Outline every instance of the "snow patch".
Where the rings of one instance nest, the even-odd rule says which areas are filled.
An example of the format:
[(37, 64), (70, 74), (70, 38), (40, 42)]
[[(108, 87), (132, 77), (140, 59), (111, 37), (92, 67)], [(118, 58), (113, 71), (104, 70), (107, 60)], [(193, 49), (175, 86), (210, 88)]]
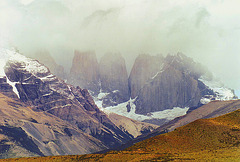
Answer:
[(153, 80), (154, 79), (160, 74), (165, 70), (163, 70), (164, 64), (162, 64), (160, 68), (161, 70), (154, 75), (151, 79)]
[(28, 58), (18, 53), (14, 53), (16, 54), (12, 55), (9, 57), (9, 61), (16, 62), (20, 62), (25, 65), (25, 70), (29, 72), (34, 74), (41, 73), (46, 73), (50, 71), (46, 68), (46, 67), (41, 64), (36, 60)]
[(211, 99), (208, 98), (204, 98), (204, 97), (200, 100), (201, 104), (208, 104), (210, 101), (211, 103)]
[(101, 91), (103, 90), (100, 90), (100, 92), (97, 97), (98, 100), (100, 100), (107, 96), (109, 93), (105, 93)]
[(203, 104), (206, 104), (212, 100), (213, 97), (215, 101), (216, 100), (222, 100), (220, 101), (232, 100), (236, 99), (236, 97), (234, 93), (231, 89), (224, 87), (225, 86), (221, 83), (213, 80), (210, 81), (206, 79), (203, 77), (202, 77), (198, 80), (204, 83), (209, 89), (213, 90), (213, 92), (217, 95), (215, 96), (210, 96), (208, 95), (207, 97), (203, 97), (201, 100), (202, 105)]
[[(163, 119), (172, 120), (175, 118), (186, 114), (189, 108), (188, 107), (184, 108), (175, 107), (172, 109), (168, 109), (161, 111), (153, 112), (146, 114), (148, 115), (135, 114), (136, 106), (134, 103), (134, 102), (136, 99), (130, 99), (129, 101), (116, 105), (118, 106), (114, 106), (103, 108), (102, 107), (102, 101), (96, 100), (95, 102), (96, 104), (100, 109), (101, 110), (107, 114), (114, 113), (120, 115), (125, 116), (132, 119), (136, 120), (141, 121), (149, 119)], [(128, 103), (131, 108), (129, 113), (128, 111), (127, 113), (127, 107)]]
[(20, 98), (19, 93), (16, 87), (16, 83), (18, 82), (11, 82), (6, 76), (7, 80), (7, 83), (12, 86), (13, 90), (13, 91), (18, 97), (19, 98)]
[(116, 93), (120, 91), (119, 90), (116, 90), (112, 91), (112, 93)]
[(157, 72), (152, 78), (153, 79), (155, 79), (159, 73), (163, 72), (161, 71)]

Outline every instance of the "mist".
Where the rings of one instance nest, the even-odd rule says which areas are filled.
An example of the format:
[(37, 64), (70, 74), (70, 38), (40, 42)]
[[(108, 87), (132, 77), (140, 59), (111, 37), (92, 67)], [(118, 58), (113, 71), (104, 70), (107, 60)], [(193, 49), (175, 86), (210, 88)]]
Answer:
[(173, 0), (169, 1), (163, 0), (133, 0), (129, 1), (125, 0), (49, 0), (0, 0), (0, 46), (6, 48), (15, 47), (22, 53), (30, 55), (40, 49), (47, 49), (59, 64), (63, 65), (67, 69), (70, 69), (75, 48), (81, 51), (94, 50), (99, 58), (107, 52), (120, 53), (125, 57), (128, 69), (130, 69), (136, 56), (142, 53), (147, 53), (152, 55), (161, 54), (165, 55), (181, 52), (208, 67), (209, 70), (227, 86), (236, 90), (240, 94), (240, 48), (239, 44), (240, 32), (240, 11), (239, 9), (240, 1), (236, 0)]

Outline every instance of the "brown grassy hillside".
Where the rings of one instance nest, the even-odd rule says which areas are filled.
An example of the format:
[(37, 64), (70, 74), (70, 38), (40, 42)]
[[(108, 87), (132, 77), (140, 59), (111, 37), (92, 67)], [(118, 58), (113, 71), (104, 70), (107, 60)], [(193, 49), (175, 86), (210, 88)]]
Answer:
[(78, 156), (61, 156), (49, 157), (35, 158), (11, 159), (11, 161), (168, 161), (172, 160), (177, 161), (207, 161), (211, 160), (218, 161), (240, 161), (240, 110), (238, 110), (233, 112), (216, 118), (208, 119), (200, 119), (193, 122), (185, 126), (180, 127), (175, 130), (171, 132), (148, 139), (138, 143), (130, 147), (123, 151), (118, 152), (116, 151), (109, 152), (105, 154), (93, 154)]

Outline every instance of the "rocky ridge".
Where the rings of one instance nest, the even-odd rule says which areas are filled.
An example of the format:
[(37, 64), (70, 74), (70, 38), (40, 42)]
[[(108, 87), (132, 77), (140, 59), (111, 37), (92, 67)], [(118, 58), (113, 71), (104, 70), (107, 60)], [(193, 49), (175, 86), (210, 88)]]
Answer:
[(15, 54), (14, 56), (10, 57), (8, 61), (5, 66), (5, 73), (8, 78), (11, 82), (14, 82), (19, 94), (21, 100), (31, 106), (33, 110), (41, 112), (42, 111), (49, 113), (58, 117), (63, 120), (65, 120), (78, 127), (82, 131), (100, 140), (108, 147), (114, 147), (123, 143), (131, 139), (132, 137), (130, 134), (123, 132), (109, 120), (103, 112), (101, 112), (95, 104), (92, 98), (86, 89), (76, 88), (74, 86), (68, 85), (66, 83), (50, 73), (49, 69), (44, 66), (37, 61), (25, 57), (19, 54)]
[[(126, 102), (129, 98), (128, 76), (127, 72), (124, 58), (119, 54), (113, 54), (109, 53), (103, 56), (99, 63), (98, 62), (95, 53), (91, 52), (81, 52), (75, 51), (75, 55), (73, 59), (72, 67), (69, 75), (68, 82), (73, 85), (88, 89), (94, 97), (99, 96), (99, 100), (102, 100), (102, 107), (114, 106), (122, 102)], [(105, 94), (102, 97), (101, 94)]]
[[(164, 57), (160, 55), (152, 56), (145, 54), (139, 55), (136, 59), (129, 76), (128, 83), (131, 98), (128, 102), (123, 102), (117, 105), (102, 110), (104, 111), (108, 111), (127, 116), (131, 118), (160, 125), (168, 122), (176, 117), (181, 116), (186, 114), (188, 109), (190, 111), (210, 102), (214, 100), (232, 100), (237, 99), (233, 90), (227, 88), (215, 81), (211, 73), (204, 67), (190, 58), (181, 53), (174, 55), (168, 55)], [(108, 95), (101, 92), (96, 100), (96, 102), (101, 101), (101, 96)], [(170, 118), (165, 115), (167, 112), (169, 116), (174, 116)], [(125, 108), (122, 107), (126, 104)], [(180, 109), (177, 112), (176, 109)]]
[[(16, 130), (23, 134), (26, 139), (34, 139), (30, 142), (34, 145), (34, 149), (28, 155), (29, 149), (23, 148), (21, 144), (16, 143), (16, 137), (7, 137), (12, 143), (10, 147), (15, 149), (10, 151), (17, 151), (14, 147), (23, 149), (24, 154), (18, 154), (15, 156), (31, 156), (77, 154), (85, 154), (117, 147), (140, 135), (153, 131), (158, 126), (138, 122), (115, 114), (108, 115), (103, 112), (96, 106), (92, 97), (87, 90), (67, 84), (62, 80), (52, 74), (48, 68), (36, 60), (28, 58), (18, 53), (12, 51), (1, 49), (0, 54), (3, 56), (0, 60), (2, 66), (0, 69), (0, 92), (15, 100), (15, 102), (7, 102), (10, 106), (4, 109), (5, 120), (10, 120), (17, 119), (7, 126), (2, 124), (4, 130), (0, 135), (6, 136), (4, 134), (5, 129), (15, 132)], [(26, 109), (28, 114), (27, 119), (32, 123), (27, 123), (23, 125), (18, 125), (18, 120), (23, 118), (21, 113), (17, 116), (18, 111), (12, 111), (19, 106), (18, 110), (21, 112)], [(129, 123), (128, 126), (118, 122), (123, 119)], [(15, 157), (14, 155), (10, 155), (9, 148), (5, 157)], [(46, 120), (46, 123), (42, 122), (42, 118)], [(41, 150), (34, 154), (34, 150)], [(71, 151), (67, 148), (76, 148)], [(55, 130), (55, 126), (60, 129)], [(46, 142), (47, 138), (51, 142)], [(49, 133), (53, 131), (55, 134)], [(55, 141), (52, 144), (51, 140)], [(53, 128), (54, 130), (47, 130)], [(48, 143), (52, 145), (47, 146)], [(7, 111), (9, 107), (9, 113)]]
[(36, 156), (66, 155), (73, 154), (83, 154), (95, 152), (108, 148), (99, 140), (82, 131), (75, 126), (66, 121), (59, 118), (49, 113), (45, 112), (38, 112), (34, 111), (29, 107), (25, 104), (19, 101), (14, 100), (0, 93), (0, 113), (1, 117), (0, 122), (0, 140), (1, 144), (0, 149), (0, 158), (10, 158)]

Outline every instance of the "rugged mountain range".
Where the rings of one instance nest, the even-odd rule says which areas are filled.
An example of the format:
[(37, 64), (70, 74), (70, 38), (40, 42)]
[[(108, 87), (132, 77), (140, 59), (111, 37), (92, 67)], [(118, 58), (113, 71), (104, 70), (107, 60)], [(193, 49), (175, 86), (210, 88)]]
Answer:
[(99, 70), (101, 85), (101, 91), (102, 93), (106, 93), (106, 95), (103, 99), (102, 106), (104, 107), (111, 106), (128, 101), (130, 96), (128, 86), (128, 76), (124, 58), (119, 54), (112, 54), (111, 53), (104, 55), (101, 59), (99, 65)]
[(91, 94), (95, 97), (102, 101), (101, 107), (115, 106), (120, 103), (128, 101), (130, 97), (129, 89), (128, 84), (128, 76), (127, 72), (124, 58), (119, 54), (113, 54), (109, 53), (105, 55), (101, 58), (100, 62), (98, 63), (95, 53), (91, 52), (82, 52), (76, 51), (74, 56), (71, 70), (68, 79), (68, 83), (90, 90)]
[[(152, 74), (146, 80), (137, 93), (136, 108), (136, 113), (141, 114), (146, 114), (150, 112), (161, 111), (175, 107), (182, 107), (180, 108), (189, 107), (197, 107), (201, 105), (200, 101), (203, 96), (208, 95), (214, 95), (214, 92), (198, 79), (206, 73), (201, 66), (197, 64), (191, 59), (180, 53), (176, 55), (168, 55), (164, 60), (160, 60), (154, 65), (160, 68), (156, 71), (153, 67), (154, 70), (150, 70)], [(136, 62), (137, 69), (145, 68), (141, 65)], [(132, 76), (129, 78), (138, 78), (138, 76), (134, 75), (137, 72), (132, 72)], [(130, 83), (134, 85), (130, 80)], [(155, 61), (158, 59), (154, 59)]]
[[(235, 95), (233, 90), (227, 88), (215, 81), (211, 73), (204, 67), (190, 58), (181, 53), (177, 53), (176, 55), (168, 55), (164, 57), (160, 55), (154, 56), (143, 54), (137, 57), (128, 78), (124, 58), (117, 54), (107, 54), (101, 58), (100, 63), (98, 63), (96, 57), (85, 53), (84, 57), (89, 57), (89, 58), (81, 61), (73, 60), (74, 63), (72, 69), (78, 70), (75, 64), (81, 65), (82, 64), (86, 65), (86, 69), (97, 68), (93, 71), (99, 72), (99, 79), (98, 90), (93, 93), (94, 99), (99, 107), (104, 107), (103, 111), (108, 112), (108, 111), (129, 117), (136, 120), (148, 122), (161, 125), (179, 116), (185, 115), (187, 112), (197, 108), (204, 104), (208, 103), (213, 100), (230, 100), (238, 98)], [(74, 74), (74, 78), (80, 77), (85, 78), (84, 75), (78, 74)], [(75, 85), (81, 85), (80, 81), (75, 83)], [(95, 61), (88, 61), (93, 59)]]
[[(105, 59), (97, 65), (104, 68), (107, 72), (99, 68), (99, 93), (95, 99), (102, 97), (102, 101), (97, 99), (96, 105), (88, 90), (68, 84), (51, 73), (50, 70), (38, 61), (21, 55), (15, 52), (0, 49), (1, 60), (0, 76), (0, 100), (1, 104), (0, 109), (1, 116), (0, 125), (1, 158), (29, 156), (80, 154), (90, 153), (107, 149), (112, 149), (133, 140), (130, 144), (143, 139), (174, 130), (197, 119), (215, 117), (239, 109), (239, 100), (227, 101), (213, 101), (206, 105), (200, 106), (201, 104), (206, 103), (212, 100), (225, 100), (234, 99), (234, 93), (230, 90), (226, 88), (217, 86), (211, 79), (211, 75), (201, 66), (185, 56), (181, 54), (164, 57), (160, 56), (149, 56), (154, 58), (148, 59), (156, 61), (155, 66), (149, 63), (143, 66), (148, 66), (147, 72), (136, 65), (133, 72), (131, 72), (132, 80), (128, 80), (125, 66), (121, 66), (125, 63), (120, 54), (118, 57), (108, 54)], [(155, 88), (160, 87), (161, 93), (171, 93), (175, 95), (178, 101), (172, 103), (185, 105), (188, 98), (192, 95), (196, 98), (198, 102), (192, 102), (191, 109), (184, 109), (184, 113), (189, 110), (188, 114), (174, 119), (182, 109), (180, 108), (166, 109), (150, 109), (149, 112), (140, 112), (143, 114), (136, 114), (139, 109), (139, 101), (144, 101), (144, 90), (151, 95), (155, 93), (160, 96), (159, 92), (154, 92), (154, 84)], [(137, 96), (127, 101), (114, 100), (108, 91), (116, 91), (119, 87), (122, 93), (132, 83), (142, 87), (134, 90)], [(168, 120), (173, 120), (167, 124), (163, 125), (159, 128), (155, 125), (147, 124), (127, 118), (128, 117), (143, 121), (156, 119), (160, 116)], [(101, 104), (105, 99), (110, 99), (105, 103), (117, 104), (111, 101), (123, 102), (115, 106), (98, 109), (97, 104)], [(134, 75), (148, 74), (153, 71), (151, 75), (143, 79), (144, 84), (135, 80)], [(131, 87), (129, 91), (125, 91), (130, 99), (131, 96)], [(139, 60), (148, 58), (147, 55), (141, 55)], [(150, 101), (154, 103), (157, 99), (152, 96)], [(122, 78), (117, 75), (118, 70), (122, 73)], [(111, 111), (118, 112), (126, 117), (115, 114)], [(177, 93), (183, 93), (184, 98)], [(171, 85), (167, 88), (167, 82)], [(171, 99), (170, 94), (167, 99)], [(148, 154), (146, 150), (142, 151)], [(102, 112), (103, 109), (106, 113)]]
[(45, 112), (37, 112), (33, 110), (25, 104), (19, 101), (14, 100), (0, 93), (0, 139), (1, 143), (0, 148), (0, 158), (7, 158), (37, 156), (63, 155), (74, 154), (82, 154), (89, 153), (102, 150), (103, 149), (107, 149), (107, 147), (99, 140), (82, 131), (75, 126), (66, 121), (59, 118), (49, 113)]
[[(87, 90), (67, 84), (62, 80), (53, 75), (48, 68), (36, 60), (28, 58), (15, 52), (2, 49), (0, 50), (1, 60), (1, 66), (0, 88), (0, 92), (7, 96), (2, 97), (4, 104), (8, 103), (10, 107), (5, 107), (3, 115), (6, 120), (10, 120), (15, 122), (3, 124), (2, 135), (12, 142), (12, 145), (7, 146), (6, 157), (14, 157), (11, 153), (11, 148), (20, 147), (28, 153), (27, 156), (34, 155), (50, 155), (73, 154), (80, 154), (94, 152), (109, 148), (114, 148), (132, 139), (138, 135), (150, 132), (156, 128), (156, 126), (137, 122), (129, 122), (130, 127), (126, 127), (121, 123), (114, 123), (118, 117), (116, 114), (112, 119), (98, 108), (95, 104), (92, 97)], [(26, 140), (32, 139), (33, 150), (24, 147), (23, 144), (13, 137), (5, 133), (12, 130), (14, 135), (18, 131), (23, 134)], [(26, 121), (23, 125), (18, 122), (20, 119)], [(131, 129), (131, 125), (133, 127), (138, 126), (137, 130)], [(27, 116), (21, 112), (28, 111)], [(16, 154), (16, 156), (25, 156), (20, 154)], [(38, 152), (32, 152), (38, 148)], [(9, 103), (4, 101), (9, 99)], [(15, 107), (19, 111), (14, 111)], [(125, 121), (131, 120), (126, 118)], [(9, 112), (5, 111), (9, 108)], [(46, 131), (44, 134), (42, 129)], [(46, 120), (45, 123), (41, 120)]]
[[(112, 151), (102, 154), (92, 154), (81, 156), (69, 156), (47, 157), (39, 158), (35, 160), (49, 160), (62, 161), (70, 159), (74, 161), (112, 161), (113, 158), (116, 161), (239, 161), (240, 157), (239, 153), (240, 149), (239, 140), (240, 142), (240, 124), (239, 120), (240, 116), (240, 109), (235, 111), (215, 118), (205, 119), (200, 119), (178, 128), (171, 132), (149, 138), (121, 151)], [(211, 110), (217, 110), (219, 106), (222, 107), (218, 110), (226, 110), (228, 109), (233, 110), (234, 106), (240, 108), (239, 100), (235, 101), (215, 101), (204, 106), (206, 111), (208, 105)], [(26, 159), (17, 159), (23, 161)]]

